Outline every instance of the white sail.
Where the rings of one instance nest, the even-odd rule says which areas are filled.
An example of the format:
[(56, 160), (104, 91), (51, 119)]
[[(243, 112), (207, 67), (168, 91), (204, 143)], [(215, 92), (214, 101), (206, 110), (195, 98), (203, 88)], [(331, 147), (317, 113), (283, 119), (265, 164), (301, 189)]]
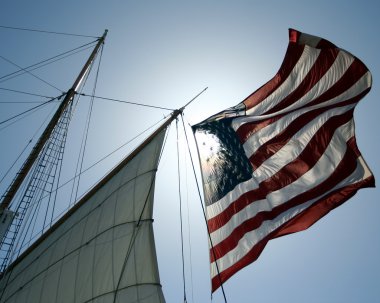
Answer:
[(81, 200), (75, 207), (53, 226), (51, 230), (30, 248), (7, 269), (0, 281), (0, 303), (34, 303), (73, 302), (77, 303), (158, 302), (164, 302), (157, 265), (152, 224), (152, 213), (155, 175), (165, 133), (165, 128), (157, 134), (147, 139), (146, 143), (126, 159)]

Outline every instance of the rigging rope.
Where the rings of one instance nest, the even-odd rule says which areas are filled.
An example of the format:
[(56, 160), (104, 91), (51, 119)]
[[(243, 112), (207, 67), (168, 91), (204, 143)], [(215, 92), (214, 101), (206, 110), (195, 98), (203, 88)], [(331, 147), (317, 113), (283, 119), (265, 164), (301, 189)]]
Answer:
[[(17, 90), (6, 88), (0, 87), (0, 90), (10, 91), (13, 92), (23, 94), (34, 96), (46, 98), (50, 99), (54, 97), (42, 95), (28, 92)], [(35, 103), (37, 102), (16, 102), (4, 101), (0, 101), (0, 103)], [(39, 102), (37, 103), (42, 103), (43, 102)]]
[(86, 35), (70, 33), (63, 32), (59, 32), (43, 30), (34, 29), (26, 28), (15, 27), (0, 25), (0, 28), (15, 30), (24, 31), (35, 32), (51, 34), (59, 35), (74, 36), (79, 37), (94, 38), (98, 38), (100, 37)]
[(88, 97), (105, 100), (118, 102), (123, 103), (131, 104), (132, 105), (136, 105), (140, 106), (153, 108), (166, 110), (173, 111), (175, 110), (170, 108), (169, 108), (150, 105), (139, 103), (128, 101), (117, 99), (104, 97), (92, 95), (81, 93), (82, 96)]
[[(64, 146), (66, 141), (68, 127), (71, 116), (72, 103), (65, 110), (53, 128), (51, 133), (48, 139), (43, 146), (33, 165), (29, 175), (29, 181), (25, 180), (27, 185), (20, 200), (13, 208), (13, 212), (17, 215), (7, 230), (6, 236), (1, 241), (0, 246), (6, 248), (5, 253), (2, 257), (1, 266), (0, 270), (3, 272), (9, 263), (13, 260), (14, 256), (18, 256), (21, 252), (27, 237), (30, 237), (29, 242), (33, 237), (37, 220), (41, 225), (41, 219), (43, 219), (41, 231), (44, 232), (46, 226), (51, 226), (52, 220), (47, 224), (49, 213), (51, 211), (51, 218), (54, 217), (56, 193), (51, 208), (52, 196), (54, 186), (58, 187), (56, 173), (61, 170), (60, 162), (62, 164)], [(27, 112), (34, 110), (39, 107), (50, 102), (56, 98), (54, 98), (20, 114), (15, 116), (2, 122), (4, 123)], [(41, 207), (44, 203), (44, 207), (41, 212), (42, 215), (37, 218), (36, 213)], [(17, 66), (17, 65), (1, 56), (3, 59)], [(26, 72), (33, 75), (30, 71), (23, 69)], [(87, 72), (86, 78), (89, 76)], [(47, 193), (46, 197), (43, 193)]]
[[(81, 157), (81, 161), (79, 169), (79, 173), (81, 173), (83, 167), (84, 157), (86, 149), (86, 145), (88, 137), (90, 121), (91, 121), (92, 111), (93, 110), (94, 98), (91, 98), (88, 116), (85, 130), (84, 141), (82, 142), (83, 148)], [(100, 54), (94, 84), (92, 93), (94, 96), (97, 86), (98, 80), (101, 62), (103, 51), (103, 44), (100, 51)], [(76, 201), (78, 193), (80, 180), (80, 175), (79, 175), (77, 183), (76, 191), (74, 199), (74, 201)], [(90, 69), (91, 70), (93, 66), (92, 62)]]
[(66, 94), (64, 93), (59, 96), (53, 98), (49, 100), (31, 108), (18, 114), (6, 119), (2, 121), (0, 121), (0, 125), (10, 121), (13, 119), (14, 119), (29, 112), (47, 104), (57, 99), (58, 100), (63, 96)]
[[(52, 191), (53, 192), (57, 191), (68, 184), (75, 179), (80, 175), (82, 175), (109, 157), (113, 154), (133, 141), (160, 123), (168, 117), (164, 117), (158, 121), (144, 130), (140, 133), (123, 144), (108, 154), (101, 158), (97, 161), (82, 171), (80, 174), (76, 175), (69, 179)], [(47, 196), (43, 196), (42, 199), (46, 197)], [(67, 209), (63, 211), (66, 213)], [(60, 214), (59, 213), (58, 218)]]
[[(124, 271), (132, 251), (133, 246), (137, 237), (137, 233), (140, 231), (141, 223), (142, 222), (147, 220), (142, 220), (143, 215), (148, 201), (155, 184), (156, 172), (154, 172), (149, 188), (147, 195), (138, 220), (133, 231), (126, 255), (126, 256), (123, 263), (122, 268), (118, 282), (116, 287), (116, 291), (114, 292), (113, 303), (117, 302), (116, 301), (117, 296), (117, 291), (119, 288), (120, 284), (122, 280), (123, 274)], [(168, 131), (167, 130), (164, 140), (157, 163), (157, 167), (159, 166), (164, 148), (165, 147), (168, 135)], [(153, 220), (152, 218), (151, 221)]]
[(1, 55), (0, 54), (0, 58), (1, 58), (5, 61), (15, 66), (21, 70), (22, 70), (26, 73), (27, 73), (37, 79), (51, 87), (61, 92), (63, 92), (63, 91), (50, 83), (43, 79), (30, 72), (30, 71), (25, 69), (8, 59)]
[(32, 140), (33, 139), (30, 139), (27, 144), (21, 152), (13, 163), (9, 168), (4, 174), (2, 178), (0, 180), (0, 184), (1, 184), (11, 170), (20, 158), (30, 144), (31, 144)]
[[(181, 115), (182, 119), (182, 122), (186, 140), (188, 149), (188, 152), (190, 156), (193, 171), (196, 183), (198, 193), (201, 205), (203, 216), (206, 224), (209, 241), (211, 246), (211, 250), (214, 256), (214, 257), (216, 261), (214, 246), (210, 235), (210, 231), (207, 223), (207, 219), (205, 210), (201, 194), (199, 183), (196, 174), (195, 167), (191, 152), (190, 151), (190, 147), (186, 130), (184, 122), (183, 113), (183, 111)], [(221, 288), (225, 303), (227, 303), (227, 300), (222, 281), (221, 280), (219, 268), (217, 262), (215, 262), (216, 267), (219, 279), (220, 279)]]
[(23, 70), (18, 70), (0, 77), (0, 83), (7, 81), (23, 74), (27, 72), (27, 70), (30, 71), (40, 68), (66, 58), (93, 47), (93, 45), (98, 41), (93, 41), (85, 44), (65, 52), (59, 54), (49, 58), (28, 66), (22, 69)]
[(176, 124), (177, 144), (177, 162), (178, 182), (178, 186), (179, 202), (180, 222), (181, 245), (182, 263), (182, 270), (183, 286), (183, 290), (184, 302), (186, 303), (187, 302), (186, 295), (186, 286), (185, 271), (184, 250), (183, 229), (182, 209), (181, 188), (180, 170), (179, 151), (179, 147), (178, 126), (178, 117), (176, 120)]
[[(48, 117), (52, 115), (53, 109), (47, 116), (40, 126), (33, 135), (24, 148), (20, 153), (16, 159), (9, 168), (4, 174), (0, 181), (0, 185), (3, 181), (20, 158), (27, 148), (31, 143), (37, 134), (48, 119)], [(11, 125), (16, 122), (20, 120), (21, 118), (11, 123), (6, 126), (2, 128), (0, 128), (0, 131)]]
[[(40, 230), (42, 232), (51, 224), (47, 224), (47, 217), (50, 210), (52, 217), (54, 213), (55, 201), (56, 195), (52, 197), (54, 185), (58, 186), (59, 179), (54, 178), (56, 177), (58, 168), (62, 165), (63, 153), (66, 141), (68, 128), (70, 119), (71, 105), (63, 113), (62, 119), (58, 123), (51, 137), (44, 148), (37, 161), (37, 165), (33, 174), (33, 179), (37, 179), (36, 190), (33, 198), (30, 202), (30, 209), (34, 209), (33, 217), (30, 217), (30, 211), (25, 220), (26, 231), (23, 240), (17, 245), (19, 254), (22, 250), (22, 246), (28, 246), (32, 241), (37, 222), (38, 220), (33, 218), (40, 212), (43, 201), (45, 201), (46, 207), (42, 226)], [(26, 243), (25, 241), (29, 232), (29, 239)], [(52, 199), (53, 197), (53, 207), (50, 207)], [(39, 169), (41, 165), (43, 169)], [(23, 235), (22, 231), (19, 235)], [(31, 226), (33, 222), (33, 227)]]
[[(41, 108), (36, 108), (38, 109), (35, 109), (27, 113), (23, 116), (22, 116), (10, 123), (0, 128), (0, 132), (1, 131), (7, 128), (21, 120), (29, 116)], [(49, 116), (51, 113), (50, 111), (50, 113)]]
[(187, 238), (188, 236), (189, 257), (189, 261), (190, 279), (191, 298), (191, 302), (194, 302), (193, 276), (192, 251), (191, 235), (190, 220), (190, 213), (189, 202), (188, 173), (187, 169), (188, 165), (187, 155), (186, 152), (183, 152), (184, 158), (185, 177), (186, 191), (186, 197), (187, 217), (187, 229), (188, 233)]
[[(55, 212), (51, 208), (52, 190), (56, 181), (55, 177), (59, 163), (62, 159), (63, 148), (65, 143), (67, 129), (70, 116), (69, 107), (60, 119), (51, 136), (44, 146), (35, 163), (29, 175), (28, 181), (24, 182), (25, 189), (18, 192), (22, 193), (21, 198), (13, 200), (18, 202), (12, 209), (17, 216), (7, 232), (7, 236), (2, 239), (1, 246), (3, 250), (5, 246), (6, 253), (1, 259), (1, 270), (3, 271), (11, 261), (18, 257), (21, 252), (27, 238), (30, 237), (29, 242), (34, 235), (35, 223), (41, 224), (41, 219), (43, 220), (41, 232), (46, 228), (46, 220), (49, 212)], [(37, 212), (41, 207), (43, 203), (46, 205), (44, 218), (34, 220)], [(42, 197), (47, 192), (46, 199)]]

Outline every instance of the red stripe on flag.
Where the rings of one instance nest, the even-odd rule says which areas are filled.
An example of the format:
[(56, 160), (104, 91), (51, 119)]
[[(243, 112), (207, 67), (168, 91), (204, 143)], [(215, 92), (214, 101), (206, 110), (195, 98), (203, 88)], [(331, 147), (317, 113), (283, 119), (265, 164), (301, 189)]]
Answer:
[(246, 142), (250, 136), (254, 135), (256, 132), (269, 125), (274, 123), (287, 114), (282, 114), (274, 117), (259, 121), (251, 122), (246, 123), (240, 126), (236, 131), (240, 141), (242, 144)]
[[(226, 281), (234, 274), (241, 269), (253, 262), (257, 259), (268, 242), (270, 240), (286, 234), (281, 231), (285, 230), (288, 234), (304, 230), (311, 226), (321, 218), (327, 214), (333, 209), (342, 204), (354, 195), (361, 188), (370, 187), (374, 187), (374, 177), (370, 176), (362, 181), (356, 183), (336, 190), (327, 197), (316, 202), (310, 207), (296, 217), (289, 221), (288, 225), (282, 226), (268, 235), (254, 246), (247, 254), (233, 265), (220, 273), (220, 278), (216, 275), (212, 280), (212, 293), (220, 286), (220, 279), (223, 283)], [(304, 224), (301, 220), (305, 220)]]
[[(292, 114), (300, 109), (295, 109), (290, 111), (285, 114), (283, 114), (267, 119), (261, 121), (253, 122), (248, 122), (240, 126), (236, 131), (237, 134), (241, 143), (244, 144), (249, 138), (249, 137), (253, 135), (260, 130), (267, 126), (274, 123), (283, 117)], [(346, 100), (342, 100), (342, 102), (324, 107), (325, 111), (330, 109), (348, 105), (351, 104), (356, 103), (366, 95), (370, 91), (370, 87), (351, 99)], [(317, 104), (308, 104), (303, 107), (308, 107)], [(317, 113), (314, 118), (319, 115)], [(300, 128), (304, 126), (303, 124)], [(313, 111), (317, 111), (317, 109)], [(309, 119), (312, 120), (313, 118)]]
[[(264, 221), (276, 219), (276, 217), (292, 208), (303, 204), (322, 195), (332, 189), (340, 182), (353, 173), (356, 168), (356, 155), (348, 148), (342, 160), (332, 174), (328, 178), (318, 185), (307, 191), (302, 193), (286, 202), (274, 208), (270, 211), (265, 211), (257, 213), (255, 216), (245, 221), (240, 223), (240, 225), (236, 227), (232, 233), (221, 242), (214, 246), (214, 253), (210, 256), (218, 259), (222, 257), (237, 246), (239, 241), (245, 234), (254, 230), (260, 227)], [(216, 260), (212, 258), (212, 262)]]
[[(341, 78), (328, 90), (319, 96), (311, 102), (302, 107), (307, 107), (319, 104), (332, 99), (340, 95), (346, 91), (350, 88), (365, 75), (368, 71), (365, 65), (359, 60), (356, 58)], [(365, 93), (361, 92), (360, 95), (361, 96), (358, 100), (364, 97), (367, 92), (368, 94), (370, 87), (364, 91)]]
[(317, 46), (316, 47), (316, 48), (323, 49), (332, 48), (336, 48), (336, 46), (332, 43), (329, 41), (322, 38), (319, 42)]
[[(279, 151), (282, 147), (286, 145), (291, 138), (301, 129), (311, 121), (325, 112), (328, 111), (328, 108), (321, 108), (308, 112), (301, 116), (296, 119), (291, 123), (278, 135), (273, 138), (262, 145), (260, 147), (255, 153), (251, 155), (249, 159), (254, 169), (258, 168), (261, 164), (272, 156)], [(334, 123), (331, 121), (340, 121), (335, 117), (342, 117), (340, 116), (336, 116), (331, 118), (325, 123), (329, 124)], [(350, 110), (351, 114), (350, 114), (352, 118), (352, 110)], [(326, 129), (322, 125), (321, 129)], [(313, 154), (313, 151), (310, 152)]]
[(271, 114), (278, 111), (284, 109), (300, 99), (314, 87), (321, 79), (334, 63), (340, 50), (336, 49), (325, 49), (320, 52), (318, 57), (313, 66), (305, 76), (300, 84), (293, 92), (286, 96), (284, 96), (283, 100), (276, 105), (268, 111), (261, 114)]
[(246, 106), (246, 109), (250, 109), (258, 104), (275, 91), (284, 82), (291, 72), (301, 56), (305, 47), (296, 44), (290, 43), (287, 50), (283, 63), (276, 75), (269, 81), (257, 90), (250, 95), (243, 101)]
[(208, 220), (209, 231), (213, 232), (227, 223), (232, 217), (243, 209), (248, 205), (258, 200), (264, 199), (268, 194), (276, 190), (278, 190), (290, 184), (299, 178), (314, 166), (324, 152), (335, 132), (336, 128), (346, 123), (352, 119), (353, 110), (351, 110), (340, 116), (335, 116), (325, 123), (317, 132), (306, 146), (297, 159), (285, 166), (273, 176), (260, 184), (259, 188), (242, 194), (237, 200), (231, 202), (229, 206), (222, 212), (216, 216)]
[(298, 43), (300, 37), (302, 33), (294, 29), (289, 29), (289, 42)]

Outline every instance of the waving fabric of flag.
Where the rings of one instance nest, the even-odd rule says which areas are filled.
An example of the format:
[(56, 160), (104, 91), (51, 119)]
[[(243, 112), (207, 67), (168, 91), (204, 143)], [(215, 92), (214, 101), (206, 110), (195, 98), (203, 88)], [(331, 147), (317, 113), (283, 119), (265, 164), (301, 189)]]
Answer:
[(197, 143), (201, 165), (208, 226), (210, 234), (210, 247), (212, 290), (214, 291), (237, 271), (256, 260), (269, 240), (306, 229), (332, 210), (354, 195), (359, 188), (375, 186), (374, 178), (356, 145), (353, 116), (354, 109), (359, 100), (368, 93), (371, 87), (371, 74), (360, 60), (326, 40), (290, 29), (288, 47), (282, 66), (273, 78), (238, 105), (213, 116), (193, 127)]

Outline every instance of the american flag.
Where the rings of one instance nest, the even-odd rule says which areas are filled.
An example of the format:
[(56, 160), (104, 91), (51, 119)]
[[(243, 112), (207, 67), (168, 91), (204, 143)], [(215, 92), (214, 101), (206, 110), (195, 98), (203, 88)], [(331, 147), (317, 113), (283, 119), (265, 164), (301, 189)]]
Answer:
[(332, 210), (354, 195), (359, 188), (375, 186), (374, 177), (361, 155), (356, 145), (353, 116), (354, 108), (361, 98), (369, 92), (372, 80), (371, 74), (361, 61), (346, 51), (337, 47), (327, 40), (290, 29), (288, 49), (281, 67), (272, 79), (236, 106), (217, 114), (198, 124), (193, 126), (199, 153), (203, 180), (207, 222), (210, 235), (210, 248), (212, 292), (239, 270), (257, 259), (269, 240), (274, 238), (306, 229)]

